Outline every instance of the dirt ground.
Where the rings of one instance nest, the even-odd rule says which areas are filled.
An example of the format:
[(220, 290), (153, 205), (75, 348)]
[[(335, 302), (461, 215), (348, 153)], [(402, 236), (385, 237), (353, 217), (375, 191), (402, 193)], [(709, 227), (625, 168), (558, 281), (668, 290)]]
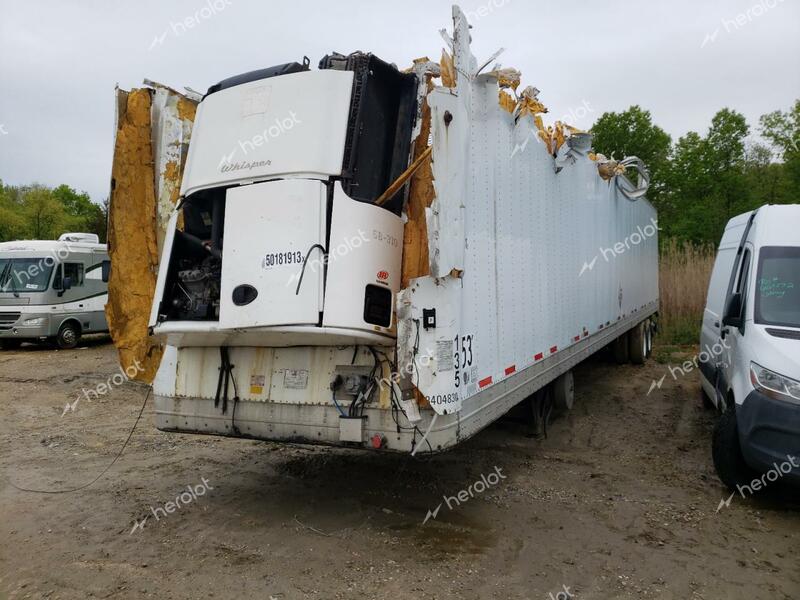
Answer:
[[(116, 456), (138, 413), (147, 388), (128, 382), (92, 402), (74, 399), (111, 377), (118, 369), (114, 348), (101, 339), (71, 352), (35, 347), (0, 353), (0, 455), (3, 477), (0, 493), (0, 598), (127, 598), (398, 599), (413, 598), (566, 599), (585, 600), (615, 598), (747, 599), (800, 599), (800, 501), (797, 490), (773, 485), (755, 498), (736, 497), (716, 512), (726, 493), (714, 473), (709, 451), (713, 416), (701, 408), (696, 372), (674, 380), (663, 361), (650, 360), (645, 367), (616, 366), (600, 355), (577, 368), (575, 410), (552, 423), (546, 440), (527, 437), (527, 424), (509, 416), (450, 453), (421, 460), (369, 452), (162, 433), (154, 429), (150, 403), (120, 460), (94, 485), (72, 494), (44, 494), (19, 491), (10, 485), (51, 490), (79, 486), (95, 478)], [(652, 382), (665, 375), (663, 386), (647, 395)], [(442, 501), (463, 491), (466, 502)], [(422, 521), (441, 504), (435, 518)]]

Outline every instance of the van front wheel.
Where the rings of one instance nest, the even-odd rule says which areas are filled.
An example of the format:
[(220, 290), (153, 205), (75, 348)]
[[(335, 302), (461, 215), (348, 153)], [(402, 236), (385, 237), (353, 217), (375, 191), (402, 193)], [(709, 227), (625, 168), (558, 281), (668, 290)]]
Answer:
[(731, 408), (720, 415), (715, 427), (713, 435), (712, 454), (715, 469), (720, 479), (730, 491), (734, 491), (737, 485), (749, 484), (755, 476), (755, 471), (747, 465), (742, 454), (739, 440), (735, 409)]
[(80, 339), (80, 331), (74, 323), (64, 323), (59, 330), (56, 340), (58, 347), (62, 349), (72, 349), (76, 347)]

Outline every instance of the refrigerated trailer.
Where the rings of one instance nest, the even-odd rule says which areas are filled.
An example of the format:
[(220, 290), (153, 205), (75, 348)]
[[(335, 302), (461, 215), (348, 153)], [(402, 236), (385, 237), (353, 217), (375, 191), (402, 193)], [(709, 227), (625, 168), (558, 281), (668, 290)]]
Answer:
[(166, 347), (153, 384), (157, 428), (164, 430), (408, 452), (439, 452), (461, 443), (529, 397), (543, 416), (553, 404), (571, 406), (571, 368), (610, 344), (620, 361), (642, 362), (649, 353), (658, 305), (657, 213), (646, 198), (647, 168), (634, 157), (617, 162), (591, 152), (591, 135), (560, 123), (545, 127), (537, 89), (529, 87), (518, 94), (519, 72), (476, 60), (470, 50), (470, 28), (462, 11), (453, 7), (453, 29), (440, 63), (420, 58), (404, 72), (368, 53), (326, 55), (314, 70), (307, 59), (229, 78), (211, 87), (197, 106), (178, 202), (167, 226), (149, 323), (150, 333)]

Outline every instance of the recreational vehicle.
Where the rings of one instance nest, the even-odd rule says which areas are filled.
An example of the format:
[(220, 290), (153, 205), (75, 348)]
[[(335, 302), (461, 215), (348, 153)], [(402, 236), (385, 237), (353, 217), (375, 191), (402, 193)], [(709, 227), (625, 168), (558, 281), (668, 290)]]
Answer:
[(98, 242), (98, 236), (93, 234), (64, 234), (56, 241), (21, 241), (0, 243), (0, 343), (3, 349), (17, 348), (24, 342), (54, 341), (61, 348), (74, 348), (83, 334), (108, 331), (104, 310), (108, 295), (107, 284), (110, 265), (106, 246)]

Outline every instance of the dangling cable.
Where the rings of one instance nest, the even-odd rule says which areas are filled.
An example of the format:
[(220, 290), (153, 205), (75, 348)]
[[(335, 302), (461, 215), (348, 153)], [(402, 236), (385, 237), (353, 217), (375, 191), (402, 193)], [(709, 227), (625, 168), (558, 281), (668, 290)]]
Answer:
[(223, 363), (223, 368), (225, 373), (224, 380), (224, 393), (222, 401), (222, 414), (226, 414), (227, 410), (229, 390), (230, 370), (229, 356), (228, 355), (227, 348), (221, 347)]
[(238, 394), (238, 389), (235, 378), (233, 375), (234, 364), (233, 366), (230, 361), (229, 349), (226, 347), (220, 347), (220, 373), (217, 385), (214, 404), (215, 408), (219, 406), (220, 398), (222, 401), (222, 415), (227, 413), (229, 393), (229, 387), (231, 380), (233, 380), (234, 392), (235, 395), (233, 399), (237, 403), (239, 399)]
[(299, 295), (300, 288), (303, 280), (308, 260), (312, 251), (317, 248), (321, 250), (324, 255), (327, 251), (322, 245), (318, 244), (313, 244), (309, 249), (304, 259), (302, 267), (295, 294)]
[(420, 441), (412, 451), (410, 456), (415, 456), (416, 453), (423, 441), (427, 441), (427, 438), (433, 427), (438, 417), (438, 413), (434, 413), (433, 417), (428, 427)]
[(230, 361), (230, 357), (228, 349), (226, 347), (226, 351), (228, 366), (228, 372), (234, 388), (234, 393), (232, 414), (231, 423), (232, 431), (237, 435), (241, 435), (241, 432), (235, 424), (235, 418), (236, 408), (240, 400), (236, 378), (233, 372), (235, 366)]
[(223, 347), (220, 347), (220, 363), (218, 380), (217, 385), (214, 402), (214, 407), (217, 408), (221, 397), (223, 382), (225, 376), (224, 363), (224, 351)]
[(152, 387), (150, 387), (146, 395), (136, 419), (126, 439), (118, 453), (111, 462), (100, 474), (87, 484), (74, 488), (62, 490), (42, 490), (26, 488), (18, 486), (9, 480), (9, 484), (16, 489), (21, 491), (34, 493), (49, 494), (72, 493), (89, 487), (99, 480), (105, 473), (109, 471), (121, 456), (126, 448), (138, 424), (143, 413), (144, 409), (152, 391)]

